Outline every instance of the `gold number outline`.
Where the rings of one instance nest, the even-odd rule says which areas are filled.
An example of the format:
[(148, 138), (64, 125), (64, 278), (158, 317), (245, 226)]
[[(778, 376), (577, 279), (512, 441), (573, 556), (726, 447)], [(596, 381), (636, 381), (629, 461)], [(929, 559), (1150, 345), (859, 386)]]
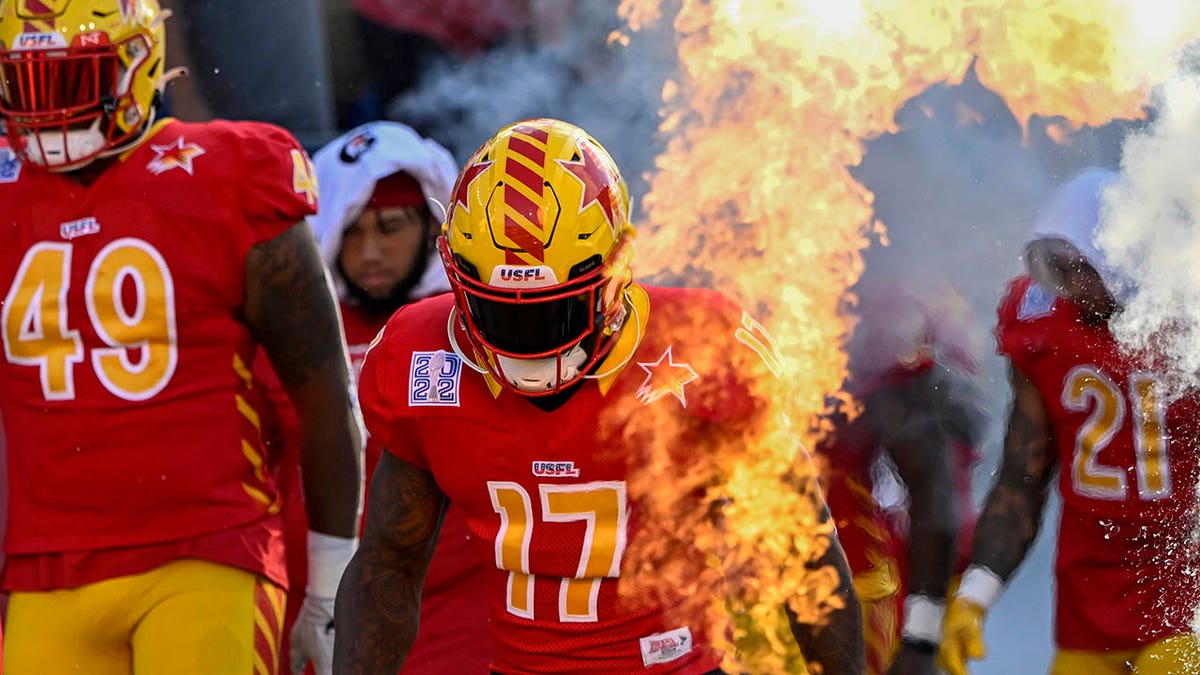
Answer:
[[(560, 584), (558, 606), (560, 622), (596, 622), (599, 588), (604, 577), (614, 578), (618, 575), (626, 544), (628, 513), (626, 484), (622, 481), (597, 481), (581, 484), (538, 484), (543, 522), (563, 522), (584, 521), (587, 527), (575, 578), (563, 578)], [(532, 501), (527, 491), (519, 484), (508, 481), (488, 481), (487, 485), (493, 508), (501, 519), (494, 546), (496, 566), (509, 572), (506, 587), (507, 610), (514, 615), (531, 620), (535, 617), (533, 605), (535, 576), (529, 573), (529, 552), (533, 526)], [(572, 497), (593, 501), (610, 496), (613, 502), (601, 505), (611, 507), (602, 512), (600, 508), (582, 508), (572, 504)], [(574, 611), (581, 597), (585, 598), (585, 611)], [(601, 543), (597, 543), (597, 533), (602, 534)]]
[(1169, 465), (1169, 440), (1166, 433), (1165, 412), (1161, 380), (1152, 373), (1140, 371), (1129, 374), (1128, 398), (1113, 381), (1093, 365), (1082, 365), (1071, 369), (1064, 379), (1061, 402), (1065, 409), (1074, 412), (1091, 412), (1075, 435), (1071, 471), (1071, 484), (1074, 491), (1083, 496), (1119, 502), (1128, 498), (1129, 490), (1126, 467), (1100, 464), (1096, 458), (1111, 442), (1124, 426), (1128, 415), (1134, 447), (1134, 460), (1138, 498), (1149, 501), (1158, 500), (1171, 496), (1172, 488)]
[[(97, 334), (109, 347), (92, 349), (91, 356), (94, 371), (107, 390), (122, 399), (133, 401), (143, 401), (157, 396), (172, 378), (178, 361), (174, 282), (166, 261), (156, 249), (145, 241), (134, 238), (121, 238), (109, 243), (97, 254), (87, 276), (85, 297), (89, 318)], [(138, 339), (121, 340), (111, 334), (114, 321), (106, 320), (102, 313), (114, 315), (119, 328), (132, 329), (147, 318), (148, 299), (153, 296), (146, 273), (151, 270), (157, 273), (156, 281), (163, 298), (162, 312), (163, 332)], [(137, 377), (162, 362), (143, 350), (140, 365), (131, 364), (127, 349), (155, 350), (158, 346), (150, 338), (165, 337), (161, 344), (166, 346), (166, 361), (159, 374), (150, 385), (135, 389), (123, 386), (113, 378), (111, 364), (116, 362), (121, 372)], [(138, 290), (136, 310), (132, 316), (126, 314), (122, 303), (117, 301), (125, 276), (130, 276)], [(145, 255), (152, 263), (141, 268), (129, 264), (112, 263), (119, 255), (132, 253)], [(109, 287), (97, 289), (97, 282), (107, 275), (112, 281)], [(103, 308), (96, 305), (99, 297), (112, 298)], [(113, 264), (118, 267), (115, 271), (107, 269)]]
[[(6, 360), (17, 365), (38, 366), (43, 395), (47, 401), (66, 401), (75, 399), (73, 367), (85, 359), (79, 331), (68, 328), (67, 303), (73, 247), (70, 243), (38, 242), (27, 251), (20, 264), (12, 285), (7, 293), (0, 319), (4, 328), (4, 344)], [(27, 350), (37, 350), (37, 346), (27, 346), (31, 342), (40, 345), (49, 342), (71, 343), (72, 348), (62, 355), (62, 373), (57, 373), (47, 349), (43, 349), (34, 353)], [(24, 308), (14, 332), (12, 309)], [(57, 336), (53, 341), (46, 337), (48, 327), (57, 328)], [(54, 311), (53, 322), (47, 322), (46, 309)], [(48, 265), (58, 267), (57, 273), (41, 267)], [(31, 286), (28, 282), (31, 272), (36, 283)], [(46, 297), (47, 290), (53, 293), (53, 299)]]
[[(150, 243), (134, 238), (122, 238), (109, 243), (97, 255), (90, 266), (84, 293), (89, 317), (96, 335), (109, 346), (91, 349), (93, 369), (103, 386), (114, 395), (129, 400), (145, 400), (158, 394), (172, 379), (178, 359), (175, 313), (174, 283), (169, 268), (160, 253)], [(27, 249), (7, 295), (0, 316), (6, 360), (16, 365), (38, 366), (43, 395), (47, 401), (68, 401), (75, 399), (74, 365), (83, 361), (85, 356), (79, 330), (69, 328), (67, 296), (70, 288), (73, 247), (71, 243), (39, 242)], [(162, 313), (166, 335), (158, 343), (166, 345), (166, 364), (150, 385), (134, 390), (119, 385), (105, 371), (113, 372), (107, 364), (115, 363), (136, 378), (153, 365), (152, 354), (144, 354), (141, 362), (135, 366), (128, 359), (126, 348), (154, 348), (153, 339), (159, 334), (142, 336), (133, 340), (117, 340), (112, 330), (135, 328), (146, 315), (148, 297), (145, 270), (119, 262), (119, 255), (129, 253), (146, 256), (161, 283)], [(120, 287), (127, 275), (131, 277), (137, 290), (137, 308), (131, 316), (120, 301)], [(114, 279), (105, 296), (111, 300), (105, 306), (97, 305), (96, 281), (106, 275)], [(55, 338), (47, 340), (47, 328), (58, 332)], [(55, 360), (61, 360), (60, 373), (55, 373)], [(72, 345), (66, 350), (54, 348), (63, 343)], [(117, 326), (106, 320), (105, 315), (116, 318)], [(115, 272), (110, 269), (114, 260), (118, 261)], [(55, 270), (43, 269), (49, 263)], [(15, 308), (21, 316), (12, 315)], [(138, 319), (132, 325), (127, 319)]]

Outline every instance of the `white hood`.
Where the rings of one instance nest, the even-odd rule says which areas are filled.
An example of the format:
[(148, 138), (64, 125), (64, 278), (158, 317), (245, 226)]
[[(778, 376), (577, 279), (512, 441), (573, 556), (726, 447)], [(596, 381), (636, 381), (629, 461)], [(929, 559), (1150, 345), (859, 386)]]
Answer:
[(1096, 242), (1096, 233), (1100, 225), (1102, 210), (1104, 206), (1104, 191), (1118, 180), (1119, 174), (1114, 171), (1093, 167), (1081, 171), (1070, 180), (1057, 187), (1040, 209), (1028, 242), (1047, 237), (1059, 237), (1070, 241), (1088, 260), (1101, 276), (1110, 292), (1119, 298), (1131, 290), (1131, 281), (1118, 269), (1114, 266)]
[[(345, 228), (359, 216), (372, 195), (377, 181), (402, 170), (417, 180), (430, 210), (439, 221), (443, 219), (457, 171), (457, 165), (450, 153), (435, 141), (422, 138), (408, 126), (392, 122), (372, 122), (353, 129), (324, 146), (313, 157), (315, 172), (320, 191), (319, 212), (308, 218), (321, 250), (323, 258), (335, 280), (339, 297), (346, 298), (345, 282), (337, 272), (337, 258)], [(419, 284), (409, 293), (413, 300), (450, 289), (444, 270), (434, 250)]]

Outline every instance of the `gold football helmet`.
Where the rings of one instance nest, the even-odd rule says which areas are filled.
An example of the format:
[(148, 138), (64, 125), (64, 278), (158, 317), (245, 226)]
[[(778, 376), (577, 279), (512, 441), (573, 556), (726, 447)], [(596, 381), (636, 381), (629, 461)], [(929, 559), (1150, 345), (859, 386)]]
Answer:
[(141, 136), (152, 119), (164, 68), (163, 15), (156, 0), (6, 0), (0, 3), (0, 109), (12, 147), (25, 162), (60, 171), (79, 168), (102, 156), (114, 154)]
[(580, 128), (560, 120), (540, 119), (518, 122), (499, 131), (471, 157), (457, 179), (439, 247), (455, 297), (460, 323), (485, 368), (499, 384), (528, 397), (560, 392), (583, 378), (609, 351), (627, 316), (625, 292), (632, 279), (631, 268), (633, 229), (629, 221), (629, 195), (618, 168), (605, 149)]

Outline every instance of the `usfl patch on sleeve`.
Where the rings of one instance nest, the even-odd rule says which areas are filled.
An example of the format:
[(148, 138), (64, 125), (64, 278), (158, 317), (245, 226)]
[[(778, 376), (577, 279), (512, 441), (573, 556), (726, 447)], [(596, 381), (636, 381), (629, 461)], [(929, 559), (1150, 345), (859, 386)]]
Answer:
[(459, 406), (459, 389), (462, 364), (459, 356), (442, 350), (413, 352), (410, 368), (410, 381), (408, 401), (409, 406)]
[(1029, 321), (1049, 315), (1053, 309), (1056, 297), (1052, 292), (1035, 283), (1028, 287), (1022, 298), (1017, 317), (1021, 321)]

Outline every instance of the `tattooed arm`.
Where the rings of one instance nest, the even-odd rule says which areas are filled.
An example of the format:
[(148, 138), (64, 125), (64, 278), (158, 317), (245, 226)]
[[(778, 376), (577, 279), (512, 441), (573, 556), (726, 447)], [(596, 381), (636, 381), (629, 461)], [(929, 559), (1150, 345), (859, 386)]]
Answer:
[[(866, 672), (866, 661), (861, 608), (853, 584), (852, 575), (843, 550), (837, 538), (833, 535), (832, 544), (823, 557), (817, 561), (817, 567), (829, 567), (836, 571), (839, 582), (837, 593), (843, 600), (844, 606), (829, 613), (824, 623), (816, 626), (798, 622), (790, 609), (788, 613), (794, 637), (813, 673), (857, 675)], [(824, 522), (830, 518), (828, 510), (824, 508)]]
[(304, 493), (310, 528), (320, 533), (347, 538), (356, 536), (361, 478), (361, 434), (356, 411), (350, 397), (349, 362), (334, 298), (314, 239), (307, 225), (301, 222), (272, 239), (254, 246), (246, 257), (244, 318), (258, 342), (262, 345), (295, 407), (302, 427), (301, 457)]
[(372, 479), (366, 523), (361, 545), (343, 576), (337, 599), (338, 632), (334, 655), (334, 672), (338, 675), (396, 675), (417, 635), (421, 589), (448, 502), (429, 472), (415, 467), (384, 451)]
[(1033, 383), (1015, 367), (1010, 367), (1010, 380), (1014, 397), (1006, 434), (1003, 459), (997, 480), (988, 496), (976, 528), (971, 564), (985, 566), (1006, 582), (1024, 559), (1040, 528), (1042, 514), (1057, 461), (1049, 420), (1041, 397)]
[(983, 639), (983, 620), (992, 603), (1026, 555), (1037, 535), (1049, 487), (1056, 465), (1055, 449), (1045, 405), (1033, 383), (1014, 366), (1009, 366), (1013, 400), (1000, 471), (977, 524), (971, 565), (964, 574), (959, 588), (947, 608), (942, 624), (942, 636), (938, 654), (939, 665), (950, 675), (968, 675), (968, 661), (985, 658), (986, 652)]

